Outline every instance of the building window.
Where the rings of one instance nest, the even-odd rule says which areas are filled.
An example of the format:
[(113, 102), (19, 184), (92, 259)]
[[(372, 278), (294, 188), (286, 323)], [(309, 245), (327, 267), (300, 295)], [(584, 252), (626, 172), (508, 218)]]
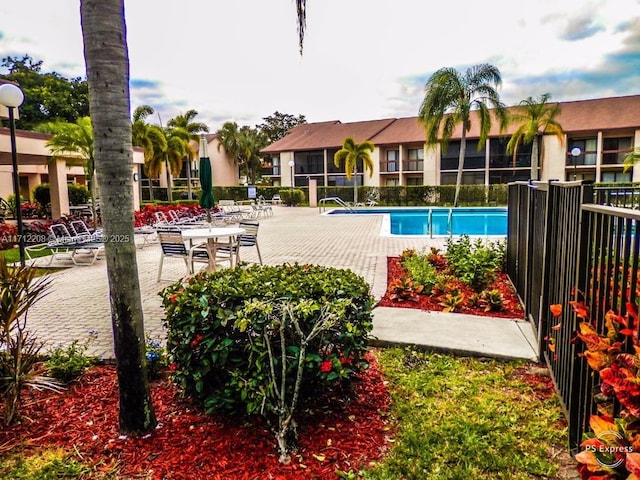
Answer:
[(424, 167), (424, 149), (420, 148), (415, 148), (413, 149), (408, 149), (407, 153), (408, 157), (408, 160), (404, 161), (404, 171), (423, 171)]
[(385, 186), (399, 186), (399, 179), (397, 178), (387, 178), (385, 182)]
[(511, 137), (501, 137), (499, 138), (490, 138), (490, 148), (489, 165), (491, 169), (496, 168), (515, 168), (519, 167), (526, 168), (530, 168), (531, 164), (531, 159), (532, 143), (519, 145), (514, 162), (514, 155), (507, 153), (507, 145)]
[(327, 186), (353, 186), (353, 182), (355, 177), (358, 186), (361, 186), (363, 179), (361, 174), (351, 177), (351, 180), (347, 180), (346, 175), (328, 175), (327, 180)]
[[(462, 185), (485, 185), (485, 176), (484, 172), (464, 172), (462, 176)], [(441, 185), (455, 185), (456, 183), (457, 173), (441, 173)]]
[(617, 171), (619, 172), (601, 172), (601, 181), (604, 183), (611, 183), (628, 182), (632, 182), (632, 172), (623, 172)]
[(585, 171), (577, 172), (567, 171), (565, 179), (567, 181), (582, 180), (589, 181), (595, 181), (595, 171), (588, 170), (590, 171)]
[(520, 181), (526, 181), (530, 179), (530, 169), (505, 169), (503, 170), (490, 170), (489, 177), (489, 184), (506, 184), (511, 182)]
[[(585, 139), (569, 139), (568, 143), (567, 162), (567, 166), (582, 165), (596, 165), (597, 161), (597, 138), (587, 138)], [(571, 150), (577, 147), (581, 150), (581, 154), (574, 158), (571, 154)]]
[[(478, 151), (478, 140), (468, 140), (466, 143), (466, 148), (463, 169), (478, 169), (485, 168), (485, 163), (486, 152), (484, 146)], [(448, 144), (447, 150), (442, 153), (441, 162), (441, 170), (457, 170), (460, 151), (460, 141), (453, 141)]]
[(315, 151), (295, 152), (294, 156), (295, 170), (295, 175), (324, 174), (324, 155), (322, 150)]
[(386, 160), (382, 161), (381, 160), (380, 169), (381, 172), (398, 172), (399, 150), (386, 150)]
[(606, 165), (623, 164), (625, 156), (632, 151), (633, 139), (630, 137), (623, 137), (619, 138), (603, 138), (603, 154), (602, 163)]
[(407, 177), (406, 180), (406, 185), (409, 186), (419, 186), (423, 185), (423, 178), (419, 177)]

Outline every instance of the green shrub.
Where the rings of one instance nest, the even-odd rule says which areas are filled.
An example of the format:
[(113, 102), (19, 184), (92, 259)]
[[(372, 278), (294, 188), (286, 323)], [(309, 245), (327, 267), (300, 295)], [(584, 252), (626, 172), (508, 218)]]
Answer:
[(297, 189), (280, 189), (279, 192), (282, 202), (288, 205), (295, 206), (305, 202), (305, 195), (303, 190)]
[(162, 346), (160, 341), (151, 337), (147, 336), (146, 341), (146, 355), (147, 373), (150, 380), (160, 378), (163, 369), (168, 366), (167, 359), (166, 348)]
[(496, 271), (501, 268), (504, 262), (504, 257), (505, 247), (499, 242), (492, 242), (484, 243), (481, 239), (477, 239), (474, 243), (470, 240), (469, 236), (465, 234), (460, 236), (458, 240), (447, 240), (447, 250), (446, 257), (448, 263), (457, 277), (464, 283), (470, 286), (479, 293), (490, 285), (495, 279)]
[(39, 204), (41, 210), (43, 210), (51, 203), (50, 190), (50, 183), (43, 183), (36, 186), (33, 191), (33, 197), (35, 202)]
[(288, 427), (295, 425), (294, 414), (296, 404), (317, 398), (319, 393), (348, 382), (353, 375), (367, 366), (364, 356), (372, 323), (371, 310), (373, 302), (366, 282), (351, 271), (317, 266), (296, 264), (229, 269), (193, 276), (185, 283), (178, 282), (161, 291), (166, 312), (165, 324), (168, 330), (168, 347), (173, 381), (187, 394), (196, 398), (209, 412), (217, 410), (249, 415), (260, 414), (268, 419), (278, 417), (277, 435), (281, 456), (286, 456), (287, 448), (281, 445)]
[(408, 255), (402, 262), (402, 264), (407, 271), (412, 280), (419, 285), (423, 286), (423, 290), (427, 292), (431, 291), (436, 282), (437, 271), (435, 266), (430, 263), (426, 255), (420, 254)]
[(87, 203), (90, 197), (90, 193), (86, 186), (74, 184), (68, 184), (67, 187), (68, 189), (69, 201), (71, 205), (82, 205)]
[(81, 345), (78, 340), (73, 340), (71, 344), (66, 348), (58, 347), (51, 351), (45, 365), (48, 375), (65, 383), (68, 383), (78, 378), (83, 374), (85, 370), (93, 365), (97, 362), (97, 358), (87, 355), (88, 348), (95, 338), (95, 333), (90, 332), (90, 339)]

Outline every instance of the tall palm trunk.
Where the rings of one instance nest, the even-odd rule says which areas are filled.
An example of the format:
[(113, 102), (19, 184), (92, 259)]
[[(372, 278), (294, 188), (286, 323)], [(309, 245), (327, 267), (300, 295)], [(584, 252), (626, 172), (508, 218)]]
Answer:
[(531, 162), (531, 174), (530, 176), (531, 180), (538, 180), (539, 155), (539, 147), (540, 135), (537, 133), (532, 143)]
[(357, 192), (357, 167), (354, 165), (352, 177), (353, 177), (354, 185), (354, 206), (356, 205), (358, 201)]
[(119, 390), (119, 427), (122, 434), (141, 434), (153, 430), (157, 423), (152, 405), (146, 370), (144, 328), (134, 240), (132, 167), (133, 163), (129, 86), (129, 67), (124, 10), (124, 0), (81, 0), (81, 17), (88, 84), (90, 110), (94, 132), (96, 173), (101, 195), (101, 209), (104, 227), (106, 259)]
[(466, 130), (463, 122), (460, 146), (459, 161), (456, 180), (456, 186), (454, 200), (454, 207), (458, 206), (460, 190), (461, 188), (463, 171), (465, 154), (466, 154)]

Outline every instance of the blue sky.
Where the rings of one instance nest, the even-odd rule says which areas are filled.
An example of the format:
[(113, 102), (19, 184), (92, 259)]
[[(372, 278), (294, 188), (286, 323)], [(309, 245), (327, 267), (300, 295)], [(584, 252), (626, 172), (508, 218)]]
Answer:
[[(527, 97), (549, 92), (553, 100), (566, 101), (640, 93), (640, 0), (536, 0), (526, 9), (523, 2), (496, 0), (450, 0), (444, 3), (420, 0), (308, 0), (308, 29), (302, 58), (298, 51), (294, 0), (125, 0), (131, 73), (132, 108), (149, 103), (159, 114), (153, 123), (165, 122), (170, 118), (191, 108), (199, 112), (198, 118), (214, 130), (230, 119), (242, 125), (255, 125), (275, 111), (304, 116), (311, 122), (331, 120), (352, 121), (416, 115), (424, 94), (424, 84), (431, 74), (443, 66), (463, 70), (478, 63), (491, 63), (500, 69), (503, 81), (500, 93), (506, 105), (513, 105)], [(43, 69), (70, 77), (85, 76), (78, 0), (25, 0), (0, 3), (0, 57), (29, 55), (44, 62)]]

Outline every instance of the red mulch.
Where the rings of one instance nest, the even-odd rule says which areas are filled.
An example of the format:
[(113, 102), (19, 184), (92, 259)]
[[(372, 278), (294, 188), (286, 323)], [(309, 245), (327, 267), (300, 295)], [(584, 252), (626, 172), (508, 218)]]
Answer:
[(370, 355), (371, 366), (355, 381), (355, 394), (349, 402), (334, 397), (330, 402), (307, 411), (308, 406), (300, 406), (298, 418), (299, 445), (289, 465), (279, 463), (273, 434), (259, 418), (249, 422), (217, 415), (207, 415), (177, 396), (177, 389), (165, 378), (151, 384), (154, 408), (160, 426), (146, 438), (118, 438), (118, 398), (115, 366), (101, 366), (93, 368), (64, 393), (37, 392), (25, 396), (24, 405), (20, 411), (22, 423), (11, 427), (0, 427), (0, 450), (6, 452), (14, 448), (58, 446), (72, 452), (76, 450), (86, 459), (109, 468), (117, 467), (121, 478), (184, 479), (204, 478), (209, 479), (336, 479), (335, 470), (355, 471), (380, 458), (389, 448), (389, 442), (394, 433), (387, 417), (389, 409), (389, 394), (376, 360)]
[[(485, 312), (483, 308), (473, 307), (466, 300), (461, 308), (456, 310), (457, 313), (505, 318), (513, 318), (524, 319), (524, 314), (518, 297), (506, 274), (499, 273), (497, 279), (489, 288), (492, 289), (498, 289), (502, 292), (504, 300), (504, 305), (502, 311), (493, 311)], [(417, 302), (411, 301), (397, 301), (389, 299), (389, 292), (387, 291), (379, 303), (380, 306), (391, 307), (414, 308), (429, 311), (443, 311), (444, 307), (440, 305), (439, 295), (424, 294), (419, 294)], [(389, 257), (387, 260), (387, 285), (396, 279), (407, 276), (407, 272), (401, 264), (398, 257)], [(455, 282), (455, 286), (464, 294), (465, 299), (470, 298), (475, 292), (471, 288), (460, 282)]]

